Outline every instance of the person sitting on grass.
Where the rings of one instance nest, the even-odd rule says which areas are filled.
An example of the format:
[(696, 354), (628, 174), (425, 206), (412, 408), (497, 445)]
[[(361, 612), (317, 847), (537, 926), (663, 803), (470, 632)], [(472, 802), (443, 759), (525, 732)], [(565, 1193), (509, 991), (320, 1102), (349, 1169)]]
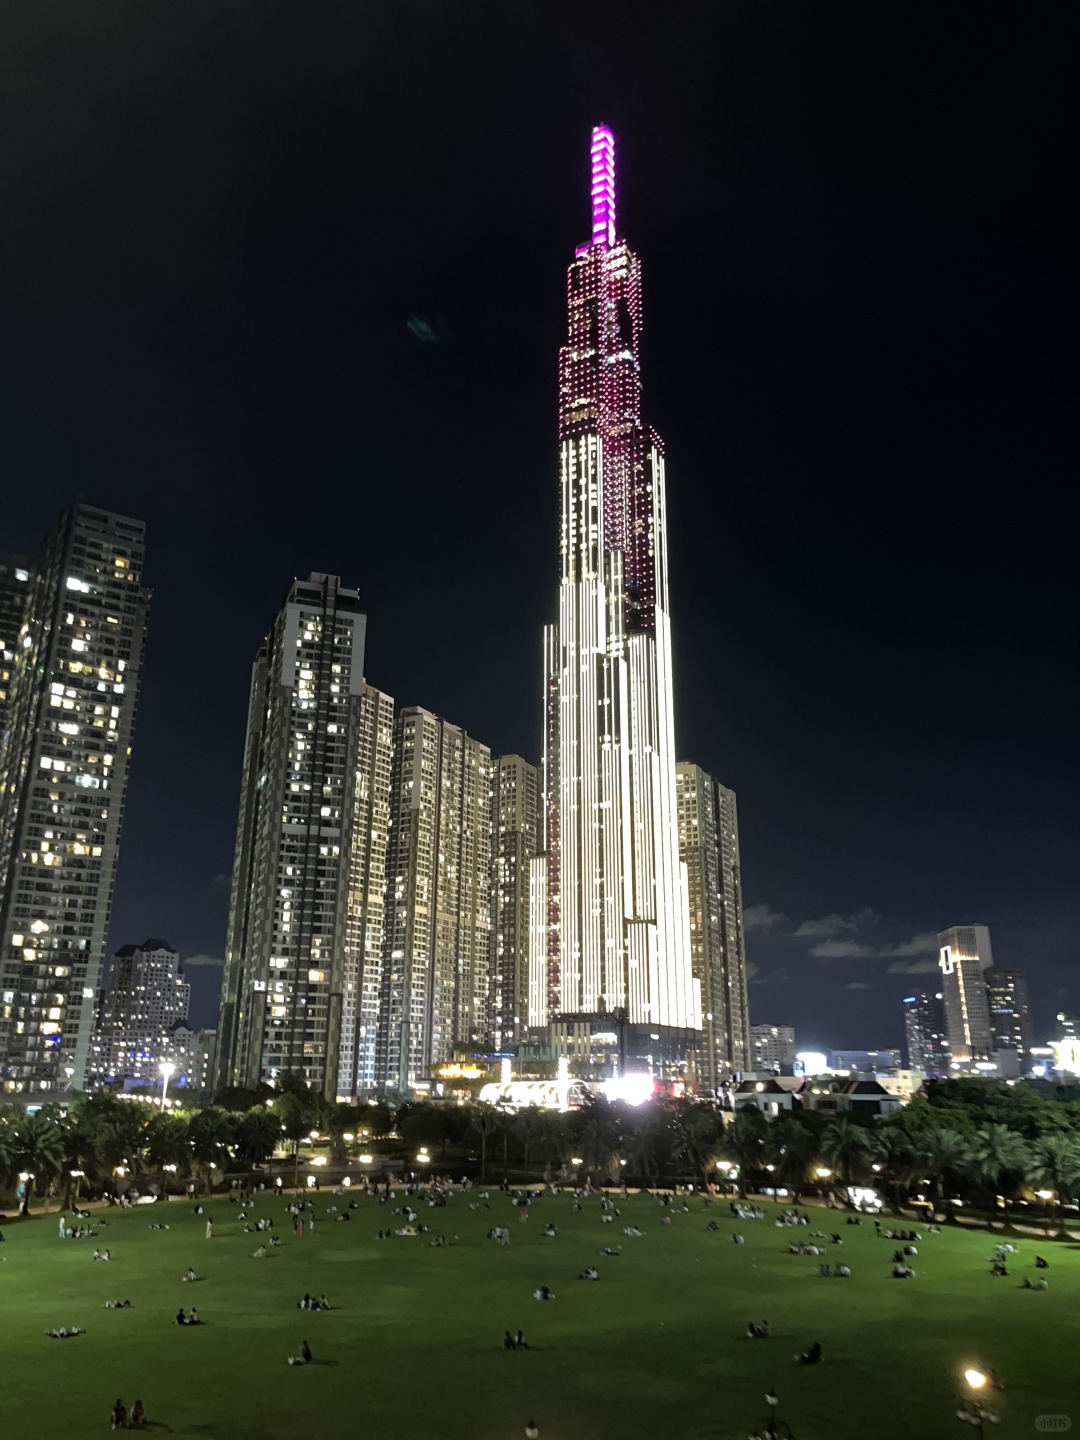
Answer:
[(503, 1347), (506, 1350), (513, 1350), (517, 1349), (514, 1339), (508, 1329), (504, 1332)]
[(93, 1253), (93, 1260), (107, 1262), (111, 1260), (110, 1250), (100, 1251), (96, 1249)]
[(533, 1299), (540, 1301), (547, 1301), (554, 1300), (554, 1294), (547, 1285), (542, 1285), (533, 1292)]
[(769, 1321), (763, 1320), (760, 1326), (751, 1321), (747, 1326), (747, 1339), (769, 1338)]
[(821, 1264), (819, 1267), (819, 1276), (825, 1278), (831, 1278), (832, 1272), (831, 1268), (829, 1264)]
[(306, 1339), (301, 1342), (299, 1353), (295, 1356), (288, 1357), (288, 1361), (289, 1365), (309, 1365), (313, 1363), (313, 1355)]
[(259, 1246), (255, 1252), (252, 1252), (252, 1258), (265, 1258), (267, 1252), (265, 1246)]
[(524, 1336), (523, 1331), (519, 1328), (514, 1343), (515, 1349), (524, 1350), (528, 1349), (528, 1346)]
[(847, 1265), (841, 1264), (834, 1267), (833, 1274), (833, 1278), (849, 1278), (851, 1274), (850, 1268)]
[(1003, 1260), (995, 1259), (992, 1263), (990, 1273), (995, 1276), (1008, 1276), (1008, 1270)]
[(549, 1222), (543, 1232), (544, 1237), (555, 1238), (558, 1233), (557, 1227), (553, 1223)]
[(892, 1274), (892, 1278), (916, 1278), (916, 1273), (913, 1268), (902, 1262), (893, 1266)]
[(1048, 1262), (1043, 1257), (1036, 1255), (1034, 1264), (1036, 1269), (1048, 1269), (1049, 1267)]
[(202, 1323), (197, 1314), (195, 1307), (192, 1307), (186, 1322), (188, 1326), (196, 1326)]
[(578, 1275), (579, 1280), (592, 1281), (598, 1281), (599, 1277), (596, 1269), (592, 1267), (586, 1267), (586, 1269)]
[(128, 1308), (133, 1308), (130, 1299), (126, 1299), (122, 1301), (118, 1299), (105, 1302), (104, 1308), (111, 1308), (115, 1309)]
[(112, 1409), (111, 1416), (111, 1427), (113, 1430), (126, 1428), (127, 1422), (127, 1411), (121, 1399), (118, 1398)]
[(144, 1428), (147, 1424), (147, 1416), (142, 1400), (137, 1398), (134, 1403), (131, 1411), (128, 1424), (132, 1428)]
[(1044, 1276), (1033, 1283), (1029, 1277), (1025, 1276), (1023, 1282), (1022, 1288), (1033, 1290), (1039, 1290), (1044, 1291), (1048, 1289), (1048, 1281)]
[(194, 1283), (198, 1278), (193, 1268), (189, 1266), (186, 1275), (182, 1276), (182, 1282), (187, 1283)]
[(175, 1318), (175, 1323), (180, 1326), (187, 1325), (187, 1317), (183, 1307), (179, 1308)]
[(806, 1352), (793, 1356), (796, 1363), (807, 1365), (814, 1365), (822, 1362), (823, 1358), (822, 1345), (818, 1342), (813, 1342)]
[(618, 1257), (621, 1253), (621, 1246), (617, 1247), (604, 1247), (601, 1252), (602, 1256), (609, 1257)]

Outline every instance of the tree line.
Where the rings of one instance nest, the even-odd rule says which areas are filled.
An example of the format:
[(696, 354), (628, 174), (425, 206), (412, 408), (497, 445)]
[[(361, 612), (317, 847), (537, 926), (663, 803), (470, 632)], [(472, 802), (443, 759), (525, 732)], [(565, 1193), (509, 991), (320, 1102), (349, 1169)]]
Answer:
[(288, 1076), (278, 1089), (221, 1091), (214, 1105), (191, 1112), (162, 1112), (150, 1104), (103, 1094), (79, 1097), (65, 1110), (47, 1104), (31, 1115), (13, 1107), (0, 1114), (0, 1185), (11, 1188), (25, 1174), (26, 1197), (61, 1195), (66, 1206), (81, 1189), (93, 1192), (124, 1177), (149, 1176), (160, 1186), (191, 1180), (207, 1188), (227, 1173), (262, 1168), (278, 1153), (291, 1157), (298, 1181), (301, 1147), (314, 1136), (329, 1147), (329, 1162), (341, 1164), (373, 1142), (414, 1169), (422, 1153), (435, 1169), (464, 1165), (487, 1178), (494, 1168), (656, 1186), (691, 1180), (729, 1185), (744, 1193), (783, 1188), (797, 1200), (806, 1189), (872, 1185), (897, 1209), (913, 1195), (929, 1192), (940, 1207), (952, 1200), (991, 1209), (1002, 1199), (1060, 1207), (1080, 1196), (1080, 1102), (1058, 1103), (1025, 1086), (982, 1080), (943, 1081), (890, 1117), (871, 1118), (798, 1109), (769, 1121), (752, 1106), (730, 1115), (691, 1099), (668, 1099), (637, 1107), (597, 1099), (581, 1110), (565, 1113), (533, 1107), (509, 1113), (486, 1104), (439, 1101), (345, 1105), (328, 1102)]

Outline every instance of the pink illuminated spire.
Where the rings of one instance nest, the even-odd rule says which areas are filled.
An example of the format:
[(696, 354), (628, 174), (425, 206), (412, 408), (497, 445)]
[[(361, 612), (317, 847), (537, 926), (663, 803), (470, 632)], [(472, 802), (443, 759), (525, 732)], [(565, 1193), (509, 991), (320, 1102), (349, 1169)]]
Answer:
[(613, 133), (607, 125), (600, 125), (593, 129), (591, 139), (591, 169), (592, 243), (601, 245), (605, 250), (615, 245), (615, 141)]

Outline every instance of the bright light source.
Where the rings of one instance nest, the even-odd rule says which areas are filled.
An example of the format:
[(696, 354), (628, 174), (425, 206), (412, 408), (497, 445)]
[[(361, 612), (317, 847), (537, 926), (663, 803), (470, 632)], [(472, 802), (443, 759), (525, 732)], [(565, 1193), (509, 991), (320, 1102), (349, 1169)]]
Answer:
[(717, 1164), (717, 1168), (728, 1173), (732, 1168), (732, 1162), (725, 1160), (720, 1160)]
[(315, 1166), (325, 1166), (327, 1163), (327, 1158), (324, 1154), (313, 1158), (311, 1163)]
[(360, 1163), (367, 1165), (371, 1164), (373, 1161), (372, 1155), (368, 1154), (360, 1154), (359, 1159)]
[(1053, 1192), (1049, 1190), (1040, 1190), (1035, 1193), (1040, 1200), (1047, 1201), (1053, 1199)]
[(654, 1091), (654, 1082), (650, 1075), (640, 1072), (633, 1072), (605, 1082), (603, 1087), (606, 1097), (611, 1100), (621, 1100), (632, 1106), (637, 1106), (645, 1103), (652, 1099)]
[(964, 1378), (968, 1385), (975, 1389), (980, 1389), (987, 1383), (987, 1376), (982, 1372), (975, 1368), (967, 1368), (964, 1373)]
[(575, 1166), (580, 1166), (584, 1163), (582, 1158), (574, 1158), (570, 1162)]
[(167, 1081), (175, 1072), (177, 1067), (174, 1062), (164, 1061), (160, 1065), (160, 1072)]
[(343, 1138), (345, 1142), (352, 1142), (355, 1138), (354, 1133), (350, 1132), (345, 1132), (342, 1138)]
[(429, 1163), (431, 1158), (428, 1154), (421, 1152), (416, 1156), (417, 1163), (425, 1164)]
[(815, 1173), (819, 1179), (826, 1179), (832, 1174), (831, 1170), (825, 1167), (820, 1166), (815, 1168)]

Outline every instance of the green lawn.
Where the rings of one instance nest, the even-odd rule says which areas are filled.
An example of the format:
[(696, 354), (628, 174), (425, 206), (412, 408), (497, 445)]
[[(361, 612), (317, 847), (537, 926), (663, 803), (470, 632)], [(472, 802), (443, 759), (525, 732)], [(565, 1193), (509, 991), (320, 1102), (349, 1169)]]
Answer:
[[(217, 1199), (206, 1207), (216, 1224), (212, 1241), (187, 1201), (109, 1213), (99, 1240), (59, 1241), (55, 1215), (7, 1226), (0, 1252), (0, 1368), (5, 1433), (86, 1438), (104, 1433), (113, 1399), (141, 1397), (162, 1434), (248, 1440), (311, 1435), (513, 1440), (534, 1415), (544, 1440), (744, 1439), (764, 1410), (764, 1390), (774, 1384), (797, 1440), (911, 1440), (970, 1432), (954, 1418), (959, 1372), (972, 1361), (995, 1366), (1006, 1382), (999, 1436), (1030, 1436), (1037, 1415), (1069, 1412), (1080, 1426), (1080, 1246), (1039, 1244), (1051, 1264), (1047, 1293), (1022, 1291), (1037, 1245), (1026, 1239), (1007, 1279), (989, 1276), (987, 1234), (952, 1231), (922, 1240), (914, 1282), (889, 1279), (892, 1245), (824, 1210), (814, 1212), (809, 1230), (840, 1230), (846, 1244), (828, 1250), (853, 1268), (850, 1280), (819, 1279), (817, 1259), (788, 1255), (788, 1241), (809, 1231), (777, 1229), (771, 1221), (733, 1221), (721, 1201), (706, 1216), (700, 1199), (665, 1227), (649, 1196), (622, 1201), (620, 1220), (602, 1226), (597, 1200), (576, 1214), (567, 1195), (542, 1199), (524, 1225), (506, 1199), (493, 1189), (490, 1210), (469, 1211), (477, 1191), (419, 1217), (456, 1241), (450, 1249), (431, 1248), (426, 1237), (377, 1242), (377, 1229), (404, 1221), (365, 1196), (349, 1223), (335, 1223), (324, 1211), (341, 1200), (324, 1191), (316, 1199), (317, 1235), (296, 1240), (281, 1200), (266, 1197), (253, 1213), (272, 1214), (284, 1243), (261, 1261), (249, 1257), (263, 1237), (244, 1234), (237, 1208)], [(824, 1345), (824, 1366), (795, 1368), (791, 1355), (817, 1338)], [(335, 1311), (310, 1315), (295, 1308), (303, 1291), (326, 1292)], [(532, 1347), (526, 1354), (503, 1351), (502, 1332), (521, 1326)], [(173, 1314), (195, 1302), (205, 1325), (179, 1330)], [(50, 1341), (45, 1329), (75, 1323), (89, 1332), (76, 1340)], [(306, 1337), (318, 1363), (306, 1369), (285, 1364)], [(747, 1319), (771, 1321), (772, 1339), (744, 1340)], [(511, 1228), (508, 1250), (484, 1239), (493, 1223)], [(555, 1290), (554, 1303), (536, 1303), (530, 1293), (541, 1282)], [(598, 1285), (573, 1278), (590, 1262), (601, 1272)], [(189, 1262), (205, 1280), (195, 1286), (179, 1282)], [(104, 1310), (113, 1297), (132, 1299), (132, 1311)], [(92, 1262), (93, 1247), (108, 1244), (112, 1263)], [(603, 1244), (623, 1245), (619, 1259), (601, 1259)], [(621, 1234), (628, 1222), (648, 1232), (638, 1240)], [(540, 1233), (549, 1218), (560, 1227), (556, 1240)], [(729, 1242), (736, 1228), (747, 1236), (744, 1247)]]

